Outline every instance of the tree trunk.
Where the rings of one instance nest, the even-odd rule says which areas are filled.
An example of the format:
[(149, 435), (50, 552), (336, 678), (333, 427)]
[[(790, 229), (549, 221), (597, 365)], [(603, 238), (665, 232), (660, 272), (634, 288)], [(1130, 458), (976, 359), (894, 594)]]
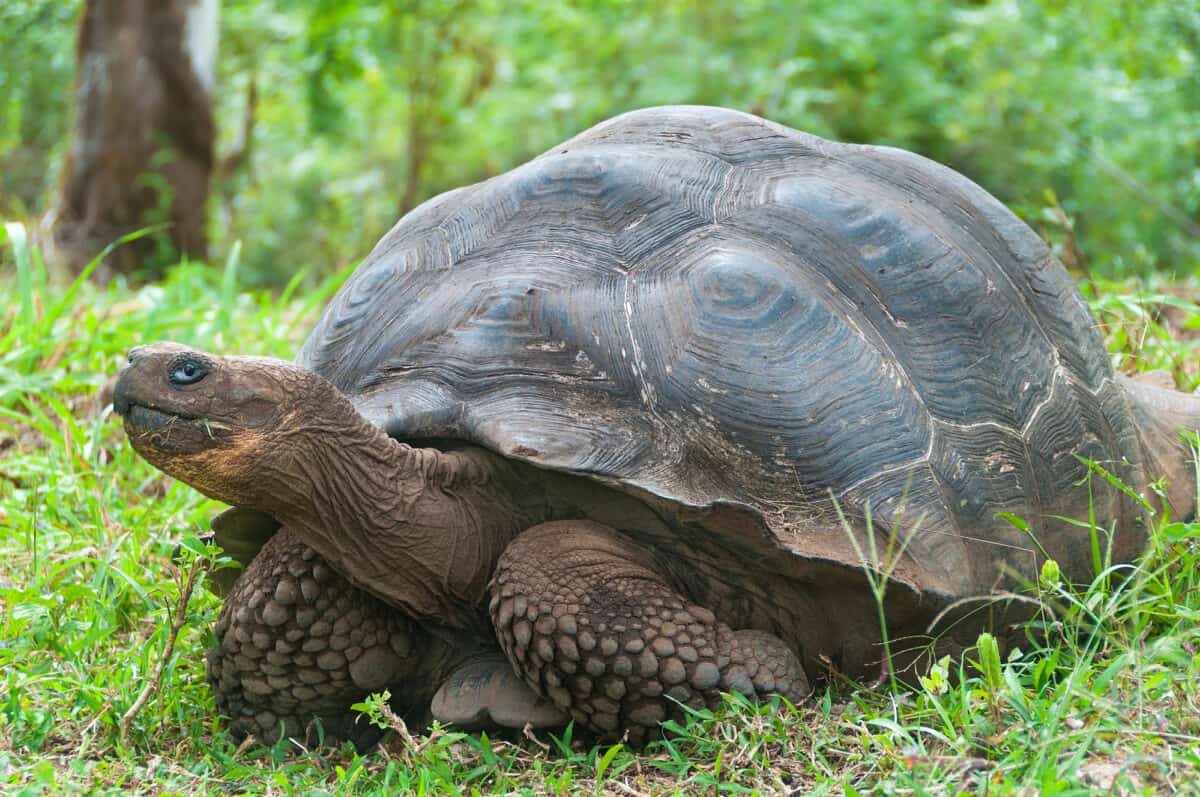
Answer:
[(73, 141), (64, 162), (58, 195), (43, 221), (43, 246), (50, 262), (76, 274), (110, 242), (137, 229), (161, 225), (161, 231), (111, 253), (100, 272), (154, 276), (181, 254), (206, 257), (205, 208), (213, 166), (215, 129), (212, 98), (220, 0), (87, 0), (79, 26)]

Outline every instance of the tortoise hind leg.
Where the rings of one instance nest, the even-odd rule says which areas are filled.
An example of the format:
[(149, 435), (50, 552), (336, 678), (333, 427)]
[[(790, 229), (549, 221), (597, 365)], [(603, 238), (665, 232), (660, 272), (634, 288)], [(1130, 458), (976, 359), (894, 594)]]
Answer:
[(502, 647), (514, 667), (530, 686), (570, 713), (576, 722), (607, 738), (619, 738), (626, 730), (634, 743), (645, 740), (663, 720), (681, 715), (679, 705), (717, 707), (723, 690), (754, 697), (777, 693), (797, 702), (808, 695), (808, 682), (797, 657), (780, 639), (759, 630), (735, 631), (717, 620), (711, 611), (690, 603), (660, 575), (650, 554), (621, 533), (587, 520), (545, 523), (521, 534), (503, 553), (491, 586), (491, 615)]
[(521, 729), (527, 727), (538, 729), (564, 726), (569, 721), (560, 710), (543, 697), (534, 693), (514, 672), (509, 662), (498, 649), (479, 653), (457, 668), (440, 687), (433, 698), (430, 710), (436, 720), (454, 725), (461, 730), (475, 730), (496, 727)]
[(252, 735), (270, 743), (283, 736), (314, 742), (318, 719), (326, 738), (351, 741), (364, 750), (382, 734), (367, 722), (358, 722), (350, 706), (372, 692), (412, 680), (414, 643), (415, 627), (407, 617), (351, 585), (285, 528), (270, 537), (232, 587), (214, 629), (216, 642), (206, 655), (207, 678), (214, 692), (218, 710), (231, 719), (230, 730), (237, 737)]

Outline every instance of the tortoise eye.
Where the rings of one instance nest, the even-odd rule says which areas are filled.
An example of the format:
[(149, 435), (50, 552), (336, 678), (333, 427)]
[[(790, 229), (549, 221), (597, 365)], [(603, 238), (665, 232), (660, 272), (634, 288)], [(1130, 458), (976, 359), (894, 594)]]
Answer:
[(171, 371), (169, 375), (169, 381), (175, 385), (185, 385), (192, 384), (201, 380), (207, 373), (207, 369), (200, 363), (193, 360), (187, 360), (176, 365)]

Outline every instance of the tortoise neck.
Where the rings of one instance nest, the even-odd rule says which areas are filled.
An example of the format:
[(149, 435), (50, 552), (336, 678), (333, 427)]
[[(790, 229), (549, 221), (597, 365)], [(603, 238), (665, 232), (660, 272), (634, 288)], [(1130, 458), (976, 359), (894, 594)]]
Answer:
[(521, 490), (509, 462), (480, 448), (445, 452), (430, 448), (414, 448), (396, 441), (355, 412), (351, 423), (339, 428), (315, 423), (289, 441), (289, 463), (261, 507), (297, 534), (357, 586), (406, 611), (411, 617), (463, 627), (477, 624), (490, 575), (503, 548), (522, 529), (541, 521), (538, 512), (519, 507), (514, 495)]

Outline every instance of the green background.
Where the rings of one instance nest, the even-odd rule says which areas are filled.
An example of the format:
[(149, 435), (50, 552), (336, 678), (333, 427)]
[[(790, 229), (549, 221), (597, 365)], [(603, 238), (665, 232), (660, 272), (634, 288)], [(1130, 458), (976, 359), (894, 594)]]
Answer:
[[(948, 164), (981, 183), (1059, 244), (1071, 223), (1086, 263), (1067, 255), (1068, 266), (1107, 276), (1195, 273), (1200, 264), (1200, 11), (1196, 0), (1001, 0), (997, 2), (754, 0), (665, 0), (653, 3), (412, 0), (389, 2), (223, 0), (217, 96), (222, 154), (233, 146), (252, 74), (257, 78), (259, 101), (249, 167), (215, 187), (209, 216), (215, 263), (242, 239), (242, 278), (259, 285), (280, 285), (301, 268), (316, 276), (361, 258), (407, 207), (448, 189), (504, 171), (598, 121), (631, 108), (668, 103), (717, 104), (747, 110), (825, 137), (906, 147)], [(0, 11), (0, 216), (12, 220), (35, 216), (46, 204), (69, 129), (76, 1), (6, 0)]]

